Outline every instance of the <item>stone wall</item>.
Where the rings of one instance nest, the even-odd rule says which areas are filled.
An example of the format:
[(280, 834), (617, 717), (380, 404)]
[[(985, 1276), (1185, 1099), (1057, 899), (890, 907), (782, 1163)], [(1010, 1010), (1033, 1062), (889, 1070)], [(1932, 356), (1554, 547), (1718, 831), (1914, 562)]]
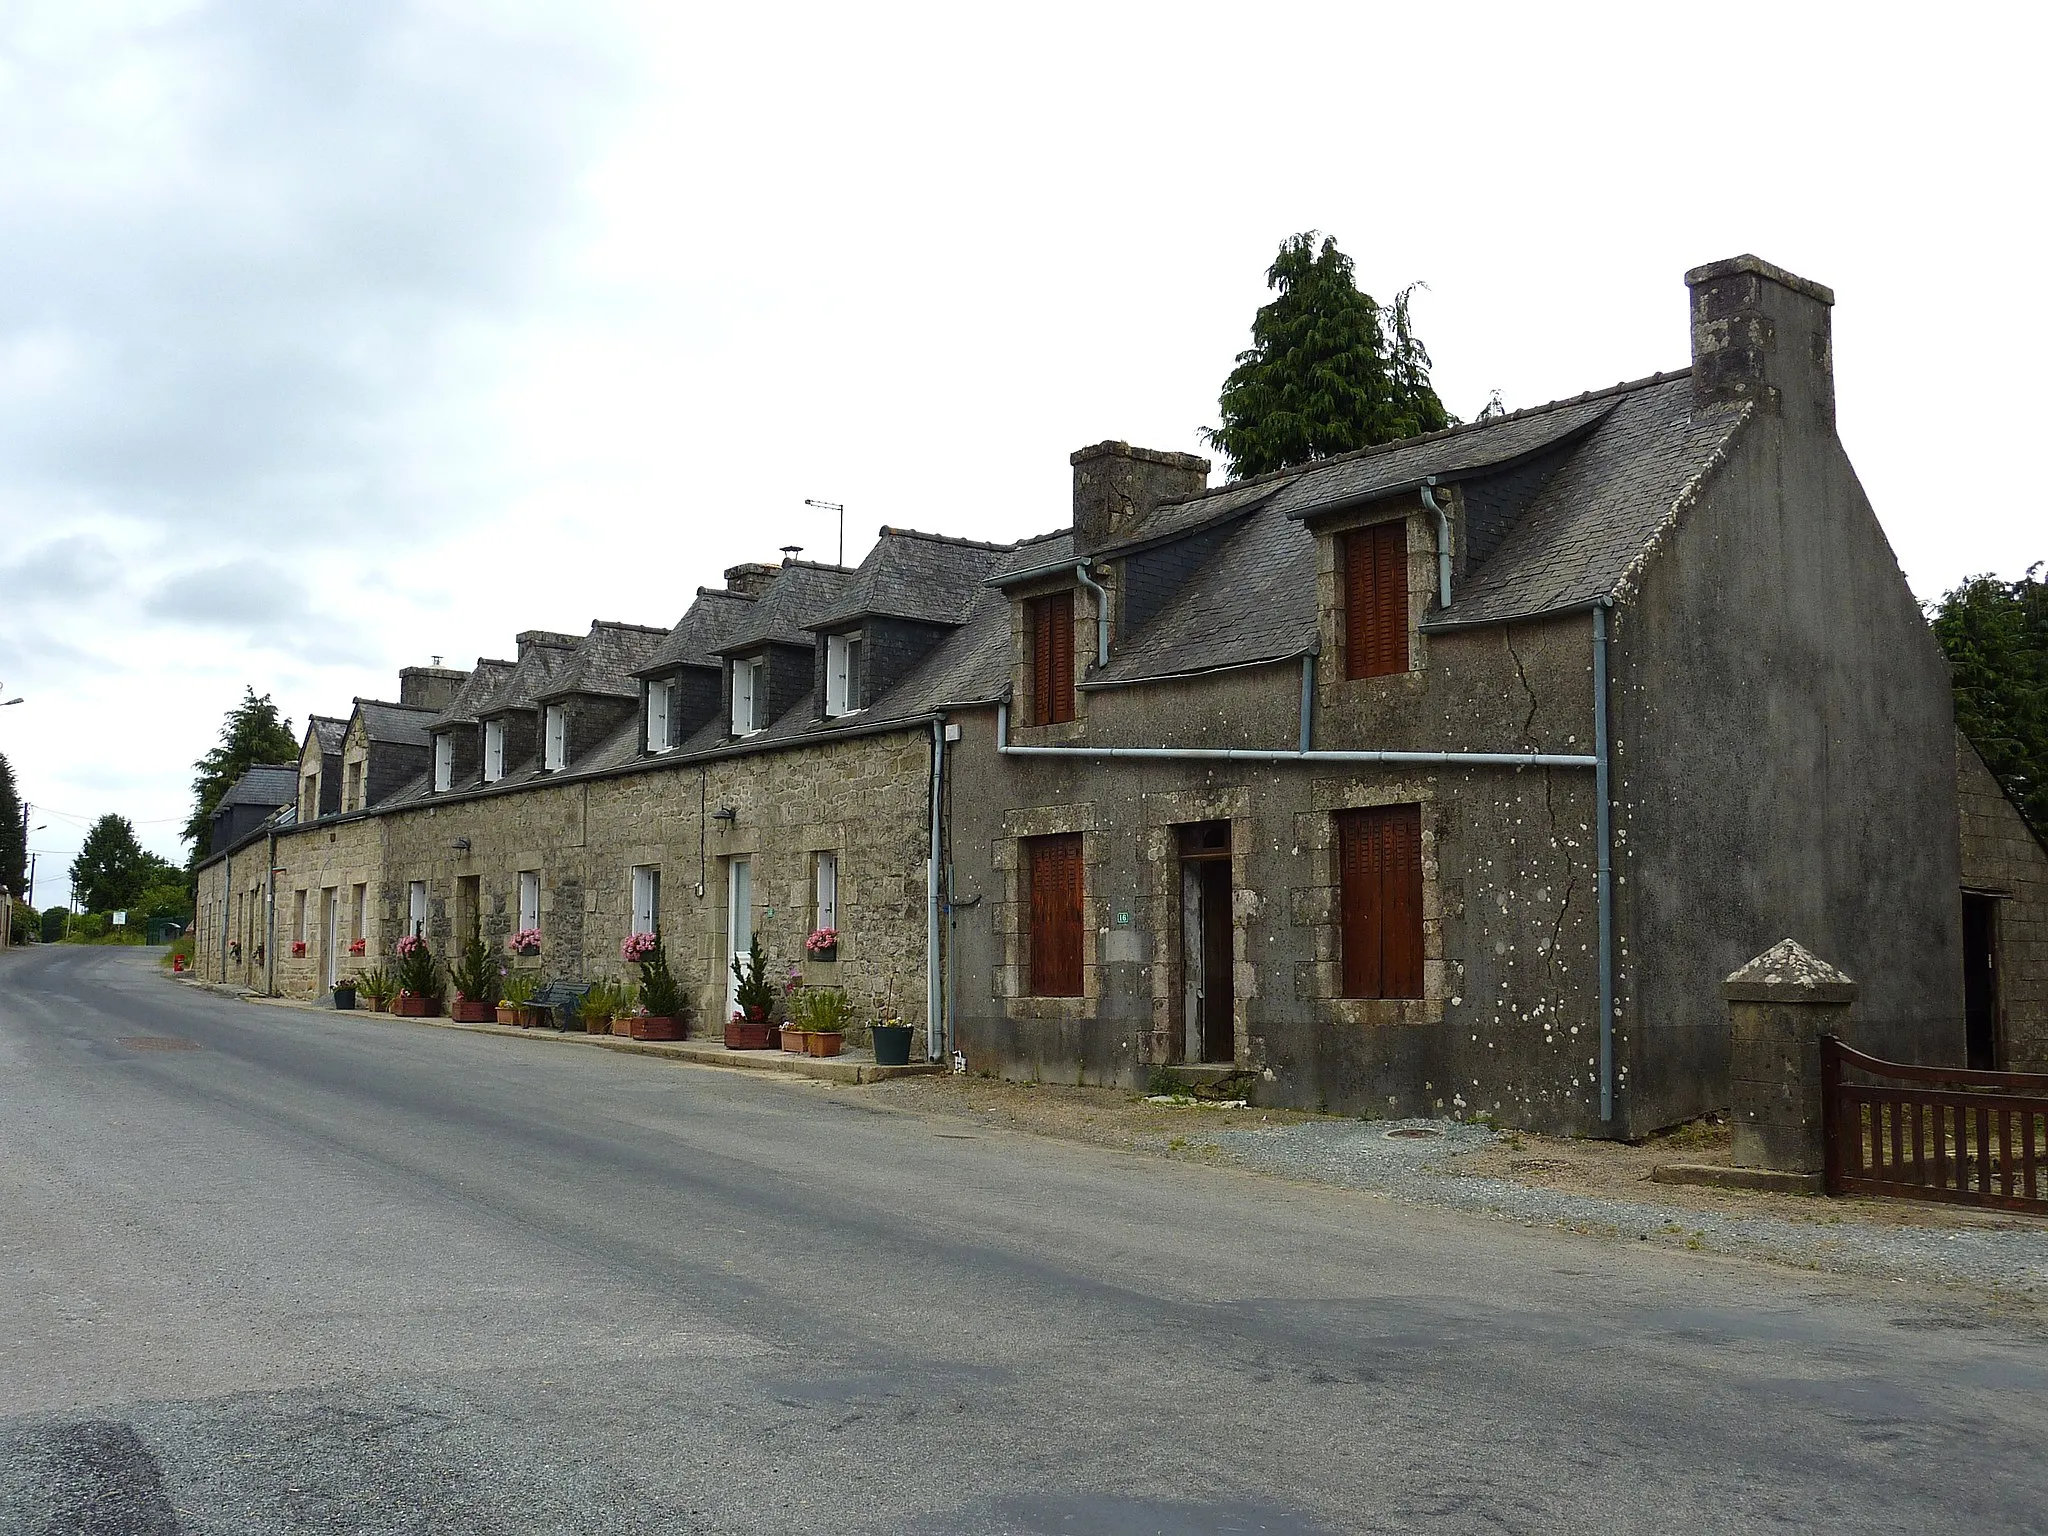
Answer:
[(2048, 852), (2007, 797), (1971, 745), (1958, 734), (1957, 759), (1961, 825), (1961, 880), (1965, 890), (1997, 897), (1996, 942), (2000, 988), (2000, 1065), (2009, 1071), (2048, 1072)]

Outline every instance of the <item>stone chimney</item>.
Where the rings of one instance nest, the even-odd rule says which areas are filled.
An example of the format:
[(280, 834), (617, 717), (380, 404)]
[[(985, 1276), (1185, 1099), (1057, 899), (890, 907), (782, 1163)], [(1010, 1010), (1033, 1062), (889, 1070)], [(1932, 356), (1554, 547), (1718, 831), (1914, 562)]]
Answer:
[(1118, 441), (1108, 441), (1078, 450), (1069, 456), (1073, 471), (1073, 524), (1075, 548), (1082, 553), (1103, 546), (1126, 533), (1156, 507), (1200, 493), (1206, 488), (1211, 461), (1190, 454), (1143, 449)]
[(453, 703), (456, 693), (468, 677), (468, 672), (440, 667), (408, 667), (401, 670), (398, 703), (405, 706), (445, 710)]
[(781, 563), (749, 562), (726, 568), (724, 574), (725, 589), (742, 597), (757, 598), (767, 591), (782, 569)]
[(581, 644), (583, 637), (564, 633), (533, 630), (518, 633), (515, 639), (518, 661), (523, 662), (538, 648), (572, 650)]
[(1685, 275), (1691, 294), (1692, 381), (1695, 405), (1756, 399), (1765, 409), (1832, 428), (1835, 420), (1831, 344), (1832, 291), (1749, 254), (1698, 267)]

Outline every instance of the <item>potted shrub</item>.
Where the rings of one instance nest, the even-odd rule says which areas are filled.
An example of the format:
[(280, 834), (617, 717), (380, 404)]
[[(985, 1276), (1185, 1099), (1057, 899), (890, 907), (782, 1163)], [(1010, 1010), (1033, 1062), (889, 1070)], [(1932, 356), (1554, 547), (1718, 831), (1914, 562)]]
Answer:
[(334, 1009), (348, 1011), (356, 1007), (357, 988), (354, 979), (343, 979), (335, 982), (331, 987)]
[(843, 1048), (845, 1031), (852, 1014), (851, 1004), (842, 989), (825, 987), (806, 987), (797, 993), (792, 1002), (792, 1009), (802, 1030), (803, 1049), (811, 1056), (822, 1057), (837, 1056)]
[(456, 992), (450, 1015), (456, 1022), (473, 1023), (491, 1022), (495, 1017), (501, 975), (497, 961), (481, 937), (478, 924), (473, 919), (469, 937), (458, 960), (450, 968), (450, 976)]
[(373, 1011), (384, 1012), (397, 991), (397, 982), (390, 972), (381, 967), (374, 967), (360, 973), (355, 982), (356, 989), (369, 1003)]
[(871, 1028), (876, 1065), (908, 1065), (913, 1029), (896, 1019), (892, 1013), (885, 1012)]
[(773, 1041), (774, 1026), (768, 1017), (775, 1000), (774, 983), (766, 976), (766, 958), (758, 933), (751, 941), (748, 955), (733, 959), (732, 969), (737, 982), (735, 1011), (725, 1030), (725, 1047), (736, 1050), (769, 1049)]
[(608, 1034), (617, 1009), (612, 997), (612, 989), (609, 983), (601, 980), (591, 983), (583, 998), (579, 1014), (585, 1033)]
[(629, 1015), (631, 1037), (638, 1040), (679, 1040), (685, 1035), (684, 1004), (679, 987), (669, 967), (659, 933), (641, 933), (629, 936), (622, 947), (622, 958), (640, 967), (639, 1008)]
[(540, 988), (540, 977), (524, 974), (518, 974), (505, 978), (496, 1010), (497, 1023), (522, 1027), (529, 1022), (527, 1005)]
[(434, 1017), (441, 1013), (445, 990), (439, 967), (424, 937), (419, 935), (407, 935), (398, 942), (397, 994), (392, 1011), (401, 1017)]
[(836, 960), (839, 932), (836, 928), (817, 928), (806, 937), (805, 948), (810, 959), (823, 962)]

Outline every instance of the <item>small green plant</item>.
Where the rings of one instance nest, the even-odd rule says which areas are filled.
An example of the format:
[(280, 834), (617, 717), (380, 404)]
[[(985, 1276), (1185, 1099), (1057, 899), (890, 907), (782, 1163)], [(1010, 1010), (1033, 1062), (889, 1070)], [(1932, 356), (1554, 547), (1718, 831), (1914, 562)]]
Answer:
[(534, 974), (521, 972), (514, 974), (504, 979), (499, 999), (503, 1006), (522, 1007), (528, 1005), (541, 988), (541, 979)]
[(426, 999), (438, 1004), (445, 995), (445, 984), (440, 966), (423, 936), (409, 934), (398, 942), (397, 979), (401, 993)]
[(382, 967), (372, 967), (360, 973), (355, 979), (356, 988), (361, 996), (378, 1006), (388, 1004), (398, 991), (398, 982), (391, 972)]
[(829, 987), (803, 987), (794, 994), (791, 1004), (792, 1022), (805, 1031), (823, 1033), (844, 1033), (854, 1019), (854, 1007), (843, 990)]
[(635, 933), (627, 939), (622, 949), (622, 958), (640, 967), (639, 1001), (646, 1014), (654, 1018), (681, 1018), (685, 1006), (680, 988), (669, 966), (659, 933)]
[(775, 1003), (777, 989), (767, 974), (767, 960), (760, 938), (758, 934), (752, 937), (747, 955), (733, 959), (732, 970), (737, 982), (735, 1000), (738, 1008), (749, 1019), (768, 1019)]
[(1183, 1093), (1182, 1085), (1167, 1068), (1155, 1065), (1151, 1070), (1148, 1080), (1148, 1093), (1153, 1096), (1173, 1097)]

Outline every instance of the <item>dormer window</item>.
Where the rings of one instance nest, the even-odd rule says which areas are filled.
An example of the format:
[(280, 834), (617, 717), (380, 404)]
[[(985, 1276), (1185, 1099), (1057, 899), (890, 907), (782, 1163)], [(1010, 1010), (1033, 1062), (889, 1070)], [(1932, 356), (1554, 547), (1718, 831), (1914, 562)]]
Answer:
[(551, 771), (567, 767), (568, 751), (566, 706), (558, 703), (545, 706), (543, 713), (544, 736), (543, 768)]
[(365, 781), (365, 762), (361, 759), (355, 759), (345, 764), (343, 811), (360, 810), (366, 806)]
[(1342, 582), (1345, 608), (1344, 623), (1345, 677), (1357, 679), (1404, 673), (1409, 670), (1409, 610), (1406, 521), (1399, 518), (1342, 534)]
[(671, 736), (672, 683), (666, 679), (648, 682), (646, 689), (645, 712), (647, 752), (662, 753), (670, 750), (673, 744)]
[(765, 657), (735, 659), (731, 664), (731, 730), (735, 737), (749, 736), (765, 728), (768, 702), (767, 665)]
[(298, 820), (306, 822), (316, 819), (319, 813), (320, 774), (316, 771), (302, 776)]
[(487, 784), (496, 782), (504, 777), (505, 733), (503, 721), (495, 719), (483, 723), (483, 781)]
[(1031, 694), (1031, 722), (1039, 725), (1070, 722), (1075, 716), (1074, 599), (1070, 590), (1027, 600), (1024, 611)]
[(825, 711), (826, 717), (837, 717), (854, 713), (864, 707), (861, 686), (861, 664), (863, 637), (860, 631), (829, 635), (826, 640), (826, 690)]
[(444, 731), (435, 734), (433, 738), (433, 770), (432, 785), (435, 792), (446, 792), (452, 788), (454, 765), (454, 741), (451, 733)]

